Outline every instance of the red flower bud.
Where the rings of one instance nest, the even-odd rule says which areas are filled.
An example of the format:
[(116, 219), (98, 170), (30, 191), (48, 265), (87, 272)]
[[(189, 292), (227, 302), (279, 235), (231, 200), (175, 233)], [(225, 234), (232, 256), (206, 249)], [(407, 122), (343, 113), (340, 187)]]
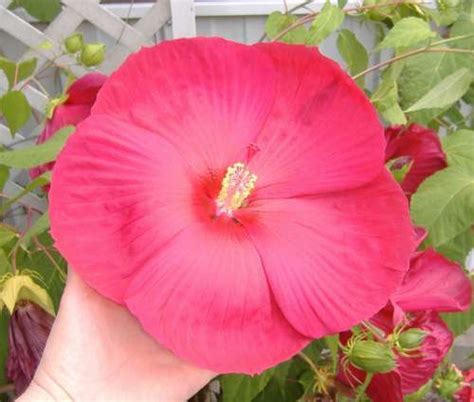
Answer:
[(33, 378), (41, 357), (55, 317), (53, 317), (34, 303), (26, 302), (19, 302), (9, 322), (9, 350), (7, 360), (7, 378), (14, 383), (16, 394), (19, 395), (24, 392)]

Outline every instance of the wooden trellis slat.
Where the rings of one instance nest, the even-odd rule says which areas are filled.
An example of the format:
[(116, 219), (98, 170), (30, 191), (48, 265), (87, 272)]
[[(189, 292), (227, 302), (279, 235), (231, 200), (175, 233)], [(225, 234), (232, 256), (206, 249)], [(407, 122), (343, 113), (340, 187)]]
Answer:
[[(150, 45), (154, 43), (153, 36), (162, 29), (163, 25), (171, 19), (172, 12), (171, 3), (178, 4), (178, 8), (184, 6), (189, 9), (190, 0), (157, 0), (133, 26), (108, 10), (106, 6), (100, 4), (100, 0), (62, 0), (63, 8), (59, 15), (43, 30), (38, 29), (37, 25), (28, 18), (21, 18), (26, 15), (21, 12), (11, 11), (6, 9), (12, 0), (0, 0), (0, 31), (4, 31), (29, 49), (19, 58), (22, 60), (34, 57), (38, 59), (37, 72), (47, 67), (48, 63), (66, 65), (78, 76), (83, 75), (87, 70), (78, 64), (74, 58), (68, 55), (61, 55), (64, 39), (79, 28), (83, 22), (87, 22), (110, 37), (116, 42), (113, 46), (108, 48), (105, 62), (98, 69), (103, 72), (108, 73), (115, 69), (124, 59), (128, 54), (139, 49), (142, 45)], [(49, 98), (27, 82), (18, 84), (16, 89), (22, 89), (32, 107), (43, 115)], [(176, 36), (189, 36), (189, 26), (194, 33), (194, 21), (189, 20), (190, 13), (186, 13), (186, 21), (181, 17), (177, 17), (177, 24), (186, 23), (186, 28), (173, 30)], [(8, 129), (0, 122), (0, 143), (7, 145), (13, 142)], [(5, 187), (4, 191), (8, 196), (18, 193), (22, 188), (13, 178)], [(39, 210), (45, 209), (46, 205), (45, 201), (32, 194), (25, 200)], [(0, 94), (6, 90), (7, 84), (5, 77), (0, 73)], [(23, 137), (16, 135), (15, 140)], [(50, 46), (44, 47), (45, 42)]]

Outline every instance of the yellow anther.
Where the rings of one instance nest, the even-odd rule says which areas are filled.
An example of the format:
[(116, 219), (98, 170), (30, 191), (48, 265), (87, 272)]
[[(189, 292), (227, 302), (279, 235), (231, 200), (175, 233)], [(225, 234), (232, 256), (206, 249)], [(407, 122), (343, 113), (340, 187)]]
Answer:
[(257, 176), (246, 169), (245, 164), (241, 162), (237, 162), (227, 168), (226, 174), (222, 181), (220, 192), (216, 201), (217, 207), (217, 215), (224, 213), (231, 216), (233, 211), (241, 207), (246, 199), (251, 193), (255, 186)]

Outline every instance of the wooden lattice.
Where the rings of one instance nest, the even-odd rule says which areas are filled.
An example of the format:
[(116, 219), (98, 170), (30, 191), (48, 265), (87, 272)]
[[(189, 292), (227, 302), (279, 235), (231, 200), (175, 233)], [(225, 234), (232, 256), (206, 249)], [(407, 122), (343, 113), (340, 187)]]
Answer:
[[(83, 67), (77, 64), (71, 56), (61, 54), (64, 39), (72, 33), (78, 30), (79, 26), (85, 22), (93, 25), (95, 29), (108, 35), (114, 42), (114, 46), (108, 46), (105, 62), (97, 69), (107, 74), (114, 70), (125, 58), (128, 54), (137, 50), (142, 46), (154, 44), (154, 37), (168, 21), (184, 7), (192, 5), (192, 0), (156, 0), (144, 15), (132, 24), (123, 20), (110, 11), (108, 6), (100, 4), (100, 0), (62, 0), (63, 8), (59, 15), (44, 29), (40, 29), (38, 25), (24, 14), (8, 10), (11, 0), (0, 0), (0, 30), (5, 32), (28, 49), (19, 60), (35, 57), (38, 59), (37, 72), (49, 63), (55, 63), (63, 65), (71, 65), (72, 72), (78, 76), (83, 75), (86, 71)], [(23, 90), (31, 106), (38, 114), (43, 115), (49, 98), (32, 85), (26, 85)], [(177, 15), (173, 20), (173, 32), (174, 36), (192, 35), (194, 21), (184, 20), (182, 15)], [(23, 138), (18, 133), (13, 140), (8, 129), (0, 122), (0, 144), (9, 146), (13, 141), (17, 142)], [(4, 189), (7, 194), (17, 193), (22, 188), (12, 179)], [(43, 209), (44, 201), (30, 194), (28, 202), (34, 206)], [(7, 84), (5, 77), (0, 73), (0, 94), (6, 90)], [(43, 46), (48, 42), (48, 47)]]

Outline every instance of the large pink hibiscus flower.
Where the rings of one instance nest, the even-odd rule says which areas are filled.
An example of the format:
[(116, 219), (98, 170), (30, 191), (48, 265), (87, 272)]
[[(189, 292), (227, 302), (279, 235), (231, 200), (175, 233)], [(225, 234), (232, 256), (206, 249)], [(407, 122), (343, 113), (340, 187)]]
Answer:
[(350, 78), (314, 48), (281, 44), (243, 45), (220, 39), (199, 38), (166, 42), (133, 55), (105, 83), (89, 118), (79, 126), (57, 161), (50, 195), (52, 232), (57, 246), (81, 277), (103, 295), (126, 306), (139, 320), (147, 332), (178, 355), (217, 372), (258, 372), (292, 356), (313, 338), (345, 330), (381, 309), (404, 276), (414, 244), (405, 197), (384, 167), (384, 134), (373, 107)]

